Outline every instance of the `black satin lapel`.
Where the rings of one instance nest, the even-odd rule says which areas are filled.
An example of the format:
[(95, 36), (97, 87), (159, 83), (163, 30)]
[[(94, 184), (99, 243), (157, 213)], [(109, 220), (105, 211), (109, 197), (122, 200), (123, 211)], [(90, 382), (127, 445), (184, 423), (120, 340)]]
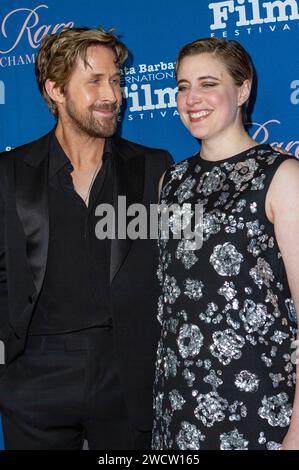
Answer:
[(45, 273), (49, 238), (48, 194), (47, 186), (48, 162), (48, 158), (44, 158), (40, 164), (36, 167), (30, 166), (21, 161), (15, 163), (16, 202), (17, 211), (23, 227), (27, 241), (27, 255), (37, 292), (39, 292), (41, 288)]
[(133, 203), (141, 203), (143, 199), (144, 185), (144, 156), (142, 155), (126, 160), (116, 154), (114, 161), (114, 171), (113, 194), (113, 205), (115, 210), (116, 220), (116, 238), (111, 241), (110, 275), (110, 281), (111, 283), (127, 256), (133, 241), (127, 238), (123, 239), (118, 239), (118, 196), (126, 196), (126, 209)]

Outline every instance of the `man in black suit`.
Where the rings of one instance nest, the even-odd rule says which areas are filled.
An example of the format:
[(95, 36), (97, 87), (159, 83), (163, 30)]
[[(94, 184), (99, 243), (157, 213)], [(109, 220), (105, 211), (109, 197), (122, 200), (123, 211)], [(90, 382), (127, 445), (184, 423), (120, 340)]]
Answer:
[(52, 35), (44, 40), (36, 60), (36, 76), (40, 90), (57, 121), (55, 129), (44, 137), (0, 156), (0, 339), (5, 342), (6, 363), (0, 376), (0, 403), (6, 449), (80, 449), (84, 438), (88, 439), (89, 449), (146, 449), (150, 447), (152, 419), (152, 385), (158, 330), (156, 316), (158, 288), (155, 274), (157, 259), (156, 239), (99, 239), (96, 235), (96, 206), (110, 203), (116, 210), (118, 196), (125, 196), (127, 205), (141, 202), (147, 209), (158, 200), (158, 181), (172, 160), (167, 152), (148, 148), (117, 137), (115, 131), (121, 104), (120, 67), (128, 55), (126, 48), (112, 33), (97, 29), (75, 28)]

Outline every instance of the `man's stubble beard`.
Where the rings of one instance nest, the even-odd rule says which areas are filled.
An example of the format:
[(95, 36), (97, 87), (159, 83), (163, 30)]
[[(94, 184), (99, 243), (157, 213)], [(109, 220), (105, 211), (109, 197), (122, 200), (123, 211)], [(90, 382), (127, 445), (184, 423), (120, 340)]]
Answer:
[[(104, 138), (111, 137), (116, 132), (117, 124), (117, 118), (119, 110), (116, 104), (108, 105), (110, 104), (104, 104), (99, 106), (95, 106), (88, 109), (84, 115), (82, 113), (78, 112), (74, 101), (69, 98), (66, 101), (66, 106), (65, 110), (68, 117), (70, 121), (79, 133), (87, 135), (93, 138)], [(103, 117), (101, 120), (97, 120), (92, 113), (93, 109), (97, 109), (110, 110), (114, 112), (113, 116), (108, 118)]]

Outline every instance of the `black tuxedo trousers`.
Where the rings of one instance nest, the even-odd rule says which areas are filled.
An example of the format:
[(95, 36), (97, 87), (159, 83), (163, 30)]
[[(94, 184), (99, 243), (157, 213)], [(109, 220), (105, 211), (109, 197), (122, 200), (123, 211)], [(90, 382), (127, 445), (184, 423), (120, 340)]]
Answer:
[(27, 343), (25, 352), (9, 365), (2, 381), (0, 392), (0, 398), (4, 406), (2, 415), (5, 448), (11, 450), (82, 450), (83, 441), (87, 439), (89, 450), (142, 450), (150, 448), (151, 431), (137, 431), (132, 427), (121, 384), (113, 341), (113, 328), (94, 328), (76, 333), (30, 337)]

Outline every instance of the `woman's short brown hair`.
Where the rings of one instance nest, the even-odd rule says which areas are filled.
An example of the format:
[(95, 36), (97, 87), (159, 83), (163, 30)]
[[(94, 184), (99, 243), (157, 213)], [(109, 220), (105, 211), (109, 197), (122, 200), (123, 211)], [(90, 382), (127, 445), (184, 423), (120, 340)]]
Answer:
[(49, 96), (45, 88), (45, 83), (48, 78), (57, 84), (63, 93), (79, 57), (86, 63), (87, 49), (91, 46), (103, 46), (112, 49), (115, 54), (115, 60), (117, 64), (121, 66), (125, 61), (128, 55), (128, 51), (124, 44), (113, 34), (113, 29), (106, 31), (100, 28), (88, 29), (90, 28), (74, 28), (64, 30), (60, 32), (46, 37), (43, 41), (36, 58), (35, 67), (35, 73), (39, 89), (54, 116), (58, 117), (57, 107), (55, 102)]
[[(222, 38), (205, 38), (203, 39), (199, 39), (185, 45), (179, 52), (176, 62), (176, 74), (177, 74), (182, 61), (185, 57), (205, 53), (211, 54), (216, 58), (222, 61), (231, 77), (239, 88), (243, 84), (245, 80), (249, 80), (252, 84), (254, 74), (252, 62), (248, 54), (238, 41), (230, 40), (226, 40)], [(245, 124), (247, 117), (247, 110), (250, 98), (242, 105), (242, 119)]]

